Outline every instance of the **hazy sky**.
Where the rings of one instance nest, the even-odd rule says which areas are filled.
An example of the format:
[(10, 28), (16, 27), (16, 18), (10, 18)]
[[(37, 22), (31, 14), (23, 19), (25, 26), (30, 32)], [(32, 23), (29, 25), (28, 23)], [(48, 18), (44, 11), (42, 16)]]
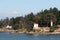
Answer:
[(19, 16), (25, 16), (23, 15), (27, 14), (31, 12), (36, 13), (42, 10), (43, 9), (44, 10), (45, 9), (49, 9), (50, 7), (54, 8), (52, 7), (58, 7), (56, 8), (60, 9), (60, 0), (0, 0), (0, 20), (2, 17), (2, 19), (6, 17), (10, 17), (8, 18)]

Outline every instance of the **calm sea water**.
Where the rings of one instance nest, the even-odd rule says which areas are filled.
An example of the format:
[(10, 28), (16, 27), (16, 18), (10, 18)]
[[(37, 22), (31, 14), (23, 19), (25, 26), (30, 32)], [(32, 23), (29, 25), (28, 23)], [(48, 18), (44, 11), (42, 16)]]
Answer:
[(59, 34), (53, 35), (42, 34), (38, 35), (40, 34), (12, 34), (4, 32), (0, 32), (0, 40), (60, 40), (60, 35)]

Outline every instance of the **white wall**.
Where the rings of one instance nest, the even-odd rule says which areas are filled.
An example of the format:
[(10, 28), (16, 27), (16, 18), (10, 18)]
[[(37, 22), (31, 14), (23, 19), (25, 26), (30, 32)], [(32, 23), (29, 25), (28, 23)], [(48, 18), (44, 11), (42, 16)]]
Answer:
[(33, 29), (38, 29), (38, 24), (34, 24)]

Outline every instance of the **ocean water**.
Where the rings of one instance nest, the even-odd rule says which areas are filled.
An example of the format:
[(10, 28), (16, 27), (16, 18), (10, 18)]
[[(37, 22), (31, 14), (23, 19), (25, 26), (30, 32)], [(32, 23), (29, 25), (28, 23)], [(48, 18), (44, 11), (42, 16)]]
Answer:
[(60, 34), (53, 34), (55, 35), (49, 34), (13, 34), (4, 32), (0, 32), (0, 40), (60, 40)]

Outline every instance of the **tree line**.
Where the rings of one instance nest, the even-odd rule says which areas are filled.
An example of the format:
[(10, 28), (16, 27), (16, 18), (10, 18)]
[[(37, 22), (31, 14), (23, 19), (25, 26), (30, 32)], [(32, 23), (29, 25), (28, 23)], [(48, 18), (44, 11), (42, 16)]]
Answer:
[[(54, 23), (54, 25), (59, 25), (60, 23), (60, 10), (57, 10), (59, 9), (55, 7), (53, 8), (42, 10), (39, 12), (38, 11), (35, 15), (32, 11), (30, 14), (24, 16), (26, 17), (21, 16), (13, 18), (15, 17), (13, 17), (9, 19), (8, 17), (5, 19), (1, 19), (0, 22), (0, 27), (4, 27), (8, 25), (12, 26), (14, 30), (15, 29), (19, 29), (26, 28), (29, 30), (32, 30), (33, 26), (33, 23), (38, 23), (39, 25), (39, 27), (48, 27), (46, 26), (50, 27), (50, 20), (52, 19)], [(54, 27), (53, 26), (53, 28), (54, 28)]]

